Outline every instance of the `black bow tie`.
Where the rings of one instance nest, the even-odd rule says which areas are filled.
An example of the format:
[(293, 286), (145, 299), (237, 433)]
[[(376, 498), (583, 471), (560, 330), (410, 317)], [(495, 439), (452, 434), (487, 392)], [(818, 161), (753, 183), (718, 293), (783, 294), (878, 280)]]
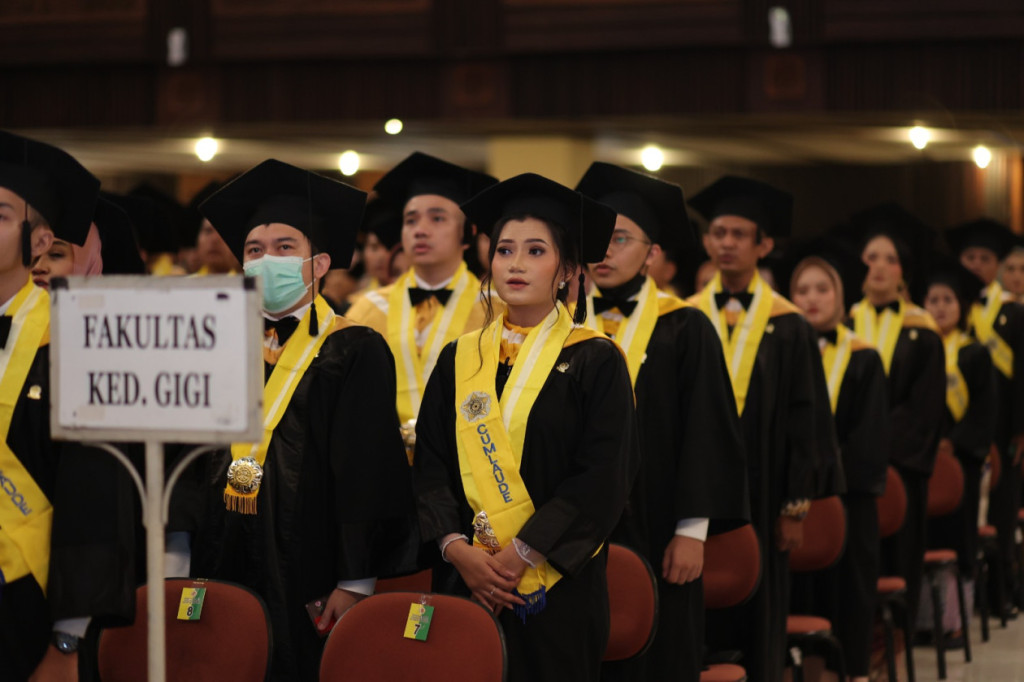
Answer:
[(277, 338), (279, 344), (283, 346), (294, 332), (299, 324), (300, 320), (292, 315), (278, 320), (264, 319), (264, 325), (265, 331), (271, 329), (275, 330)]
[(874, 307), (877, 315), (883, 314), (886, 309), (890, 309), (897, 314), (899, 311), (899, 299), (880, 305), (875, 305)]
[(413, 306), (417, 306), (431, 297), (435, 297), (442, 306), (446, 304), (450, 297), (452, 290), (444, 288), (440, 289), (425, 289), (411, 286), (408, 290), (410, 301)]
[(4, 349), (11, 329), (12, 320), (12, 316), (0, 316), (0, 349)]
[(594, 297), (593, 302), (595, 313), (599, 314), (617, 307), (624, 316), (628, 317), (632, 314), (637, 305), (637, 301), (604, 297)]
[(834, 329), (826, 331), (819, 332), (818, 335), (819, 339), (825, 339), (829, 343), (833, 345), (837, 345), (837, 329)]
[(725, 307), (729, 300), (734, 299), (745, 309), (748, 309), (754, 295), (750, 292), (745, 292), (733, 293), (726, 291), (714, 293), (716, 305), (720, 309)]

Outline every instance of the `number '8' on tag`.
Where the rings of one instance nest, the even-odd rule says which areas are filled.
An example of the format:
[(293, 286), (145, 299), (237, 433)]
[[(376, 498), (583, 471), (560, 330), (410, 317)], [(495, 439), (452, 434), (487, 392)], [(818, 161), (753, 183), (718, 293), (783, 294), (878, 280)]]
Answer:
[(182, 594), (177, 615), (177, 619), (182, 620), (200, 620), (203, 603), (205, 598), (206, 588), (185, 587), (182, 591)]
[(426, 642), (434, 609), (435, 607), (418, 603), (413, 603), (410, 607), (409, 613), (403, 637)]

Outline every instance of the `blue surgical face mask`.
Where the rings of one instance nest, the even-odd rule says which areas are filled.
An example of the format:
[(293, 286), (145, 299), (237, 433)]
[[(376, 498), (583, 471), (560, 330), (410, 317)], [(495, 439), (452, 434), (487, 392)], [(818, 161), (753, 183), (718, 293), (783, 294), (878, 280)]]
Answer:
[(243, 270), (246, 275), (260, 277), (263, 284), (263, 307), (265, 312), (275, 314), (287, 310), (297, 304), (305, 295), (311, 286), (305, 283), (303, 277), (303, 264), (313, 259), (303, 259), (297, 256), (279, 256), (265, 255), (257, 259), (244, 263)]

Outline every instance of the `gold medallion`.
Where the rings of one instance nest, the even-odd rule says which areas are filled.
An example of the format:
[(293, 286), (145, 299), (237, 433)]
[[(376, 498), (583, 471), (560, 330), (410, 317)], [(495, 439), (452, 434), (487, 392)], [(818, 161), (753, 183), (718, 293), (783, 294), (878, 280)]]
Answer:
[(254, 457), (246, 457), (232, 462), (227, 473), (227, 481), (231, 488), (241, 494), (249, 494), (258, 490), (263, 476), (263, 469)]
[(42, 387), (39, 385), (34, 385), (29, 388), (27, 394), (27, 398), (34, 400), (40, 400), (42, 397)]
[(472, 423), (478, 419), (484, 418), (489, 414), (490, 408), (490, 397), (487, 393), (481, 392), (472, 392), (462, 404), (460, 408), (466, 420)]

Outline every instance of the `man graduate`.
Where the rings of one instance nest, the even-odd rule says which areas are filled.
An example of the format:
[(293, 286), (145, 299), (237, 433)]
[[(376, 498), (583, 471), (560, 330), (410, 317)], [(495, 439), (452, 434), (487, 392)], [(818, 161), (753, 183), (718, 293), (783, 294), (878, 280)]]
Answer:
[(134, 613), (134, 578), (131, 560), (131, 490), (116, 461), (100, 451), (50, 440), (49, 344), (49, 294), (30, 280), (30, 261), (46, 252), (54, 237), (81, 247), (89, 231), (100, 183), (69, 155), (54, 147), (0, 131), (0, 434), (0, 634), (0, 680), (78, 679), (78, 669), (89, 670), (89, 662), (78, 654), (80, 637), (84, 635), (91, 617), (96, 623), (130, 620)]
[[(245, 274), (262, 278), (266, 336), (263, 343), (266, 380), (264, 391), (265, 433), (261, 443), (236, 445), (206, 461), (206, 517), (195, 538), (191, 568), (194, 576), (231, 580), (252, 587), (267, 602), (274, 634), (272, 680), (315, 680), (326, 626), (374, 587), (375, 577), (414, 571), (418, 546), (409, 468), (404, 455), (394, 408), (395, 382), (392, 356), (380, 334), (335, 315), (323, 298), (312, 293), (332, 264), (349, 263), (366, 195), (346, 185), (272, 159), (253, 168), (209, 198), (200, 208), (244, 265)], [(311, 623), (305, 604), (329, 594), (317, 627)]]
[[(1003, 289), (997, 278), (1000, 264), (1013, 250), (1016, 240), (1009, 227), (990, 219), (979, 219), (949, 230), (946, 234), (947, 242), (962, 264), (983, 282), (984, 288), (969, 311), (964, 311), (971, 331), (977, 340), (988, 348), (997, 371), (995, 444), (1001, 456), (1002, 472), (1018, 472), (1024, 448), (1024, 307), (1014, 302), (1011, 295)], [(990, 494), (989, 521), (996, 529), (1007, 595), (1015, 595), (1015, 532), (1020, 501), (1020, 483), (1015, 475), (1003, 475)], [(998, 605), (1009, 615), (1013, 615), (1015, 608), (1010, 603)]]
[(397, 377), (397, 409), (411, 458), (415, 422), (425, 386), (442, 348), (463, 334), (482, 327), (486, 312), (479, 281), (468, 269), (462, 255), (473, 238), (472, 226), (467, 223), (459, 205), (498, 181), (493, 177), (463, 168), (416, 151), (386, 174), (373, 188), (384, 201), (403, 206), (401, 241), (403, 249), (412, 261), (412, 267), (392, 284), (367, 294), (353, 305), (347, 315), (352, 321), (369, 326), (384, 335), (395, 358)]
[(647, 270), (664, 245), (695, 248), (682, 190), (676, 185), (606, 163), (594, 162), (583, 177), (576, 190), (614, 209), (618, 218), (603, 260), (589, 268), (597, 288), (587, 299), (587, 325), (615, 339), (624, 350), (636, 396), (641, 448), (640, 469), (627, 511), (613, 538), (641, 550), (658, 574), (659, 618), (656, 637), (646, 656), (621, 664), (605, 664), (604, 678), (698, 680), (703, 660), (704, 612), (702, 574), (704, 541), (709, 533), (730, 529), (749, 519), (745, 463), (739, 422), (719, 339), (712, 324), (699, 309), (657, 289)]
[(826, 385), (815, 333), (793, 304), (771, 290), (757, 272), (758, 260), (772, 251), (775, 236), (785, 236), (790, 226), (792, 197), (776, 188), (748, 179), (725, 176), (691, 199), (690, 203), (710, 224), (702, 242), (718, 271), (708, 285), (689, 300), (708, 315), (722, 343), (746, 446), (751, 521), (760, 538), (763, 570), (760, 586), (751, 600), (742, 606), (708, 614), (708, 644), (714, 649), (741, 649), (751, 679), (773, 682), (782, 678), (789, 595), (788, 551), (801, 545), (802, 522), (815, 495), (836, 492), (817, 479), (821, 471), (837, 465), (838, 453)]

